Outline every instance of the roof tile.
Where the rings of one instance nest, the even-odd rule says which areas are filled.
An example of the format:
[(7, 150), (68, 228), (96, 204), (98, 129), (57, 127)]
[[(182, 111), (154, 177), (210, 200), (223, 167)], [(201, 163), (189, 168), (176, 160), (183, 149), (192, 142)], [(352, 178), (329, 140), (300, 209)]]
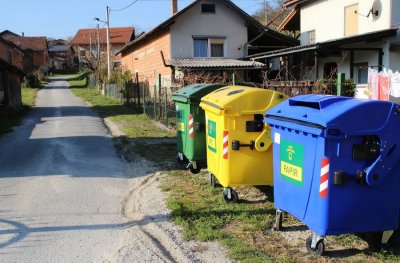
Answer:
[[(134, 27), (115, 27), (110, 29), (110, 41), (112, 44), (119, 43), (127, 43), (132, 40), (132, 38), (134, 35)], [(97, 28), (91, 28), (89, 29), (79, 29), (77, 33), (71, 42), (74, 45), (79, 45), (90, 44), (90, 34), (92, 37), (92, 42), (95, 43), (97, 38)], [(100, 42), (102, 43), (106, 43), (106, 28), (99, 28)]]

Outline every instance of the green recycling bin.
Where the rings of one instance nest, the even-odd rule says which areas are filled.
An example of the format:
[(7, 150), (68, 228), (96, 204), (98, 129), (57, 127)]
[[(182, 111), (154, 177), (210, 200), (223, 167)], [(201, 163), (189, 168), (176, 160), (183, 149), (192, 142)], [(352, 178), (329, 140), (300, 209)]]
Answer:
[(215, 90), (225, 86), (220, 84), (191, 84), (173, 93), (172, 97), (176, 107), (177, 125), (177, 157), (178, 161), (188, 164), (186, 167), (194, 174), (198, 173), (202, 167), (206, 166), (207, 155), (206, 148), (205, 113), (203, 109), (199, 107), (200, 102), (202, 97)]

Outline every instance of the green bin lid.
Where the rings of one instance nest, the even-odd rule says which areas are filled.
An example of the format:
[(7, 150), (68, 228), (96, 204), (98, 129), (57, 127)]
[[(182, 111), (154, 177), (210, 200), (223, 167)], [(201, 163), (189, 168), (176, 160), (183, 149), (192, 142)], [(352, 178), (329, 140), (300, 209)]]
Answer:
[(202, 97), (213, 91), (225, 86), (226, 85), (220, 84), (211, 84), (204, 83), (200, 84), (193, 84), (186, 86), (183, 88), (174, 92), (172, 96), (173, 100), (176, 102), (188, 103), (189, 101), (192, 102), (200, 102)]

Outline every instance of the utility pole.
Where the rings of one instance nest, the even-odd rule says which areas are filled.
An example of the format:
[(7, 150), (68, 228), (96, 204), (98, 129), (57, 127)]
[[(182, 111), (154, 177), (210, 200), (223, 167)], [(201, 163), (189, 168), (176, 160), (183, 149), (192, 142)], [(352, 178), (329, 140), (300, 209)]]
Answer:
[(107, 72), (108, 82), (110, 81), (111, 75), (111, 70), (110, 53), (110, 43), (109, 20), (109, 15), (111, 10), (109, 6), (106, 6), (106, 21), (100, 20), (100, 19), (96, 17), (93, 19), (104, 23), (105, 23), (107, 27), (106, 33), (107, 41)]
[(109, 23), (109, 18), (110, 10), (109, 6), (106, 6), (106, 16), (107, 34), (107, 55), (108, 77), (108, 82), (110, 81), (111, 75), (111, 71), (110, 54), (110, 40)]
[(98, 69), (100, 69), (100, 35), (99, 24), (97, 24), (97, 53), (96, 57), (98, 64)]
[(92, 33), (90, 33), (89, 36), (89, 62), (92, 56)]

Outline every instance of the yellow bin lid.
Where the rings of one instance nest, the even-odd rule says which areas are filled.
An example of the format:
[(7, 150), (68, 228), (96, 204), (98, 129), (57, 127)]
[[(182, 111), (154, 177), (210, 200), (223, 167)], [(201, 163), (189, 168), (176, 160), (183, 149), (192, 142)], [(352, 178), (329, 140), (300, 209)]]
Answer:
[(200, 105), (205, 111), (209, 111), (219, 115), (223, 114), (228, 115), (257, 114), (264, 114), (266, 110), (267, 110), (287, 99), (288, 97), (282, 93), (276, 91), (243, 86), (228, 86), (216, 90), (203, 97), (202, 97)]

